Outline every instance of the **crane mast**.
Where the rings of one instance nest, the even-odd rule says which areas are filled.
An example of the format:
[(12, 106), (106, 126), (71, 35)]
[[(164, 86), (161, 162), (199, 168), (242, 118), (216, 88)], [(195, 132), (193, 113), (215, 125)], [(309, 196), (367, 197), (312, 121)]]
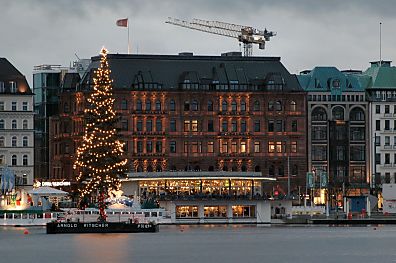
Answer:
[(217, 21), (211, 21), (199, 19), (194, 19), (191, 21), (187, 21), (175, 18), (169, 17), (166, 23), (199, 31), (238, 39), (239, 42), (243, 43), (244, 49), (244, 56), (252, 56), (253, 44), (258, 44), (260, 50), (265, 48), (265, 42), (271, 40), (269, 39), (277, 34), (273, 31), (261, 30), (257, 29), (250, 26), (246, 26), (223, 22)]

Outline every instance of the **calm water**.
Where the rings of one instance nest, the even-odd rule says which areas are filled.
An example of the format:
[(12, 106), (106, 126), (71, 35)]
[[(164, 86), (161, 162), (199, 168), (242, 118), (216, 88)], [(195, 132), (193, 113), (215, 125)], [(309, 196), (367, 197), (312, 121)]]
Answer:
[(28, 228), (30, 232), (27, 236), (23, 234), (24, 228), (4, 227), (0, 229), (0, 262), (38, 262), (42, 263), (55, 262), (150, 262), (163, 263), (196, 262), (293, 262), (396, 262), (396, 226), (372, 227), (347, 227), (297, 226), (293, 227), (239, 226), (160, 226), (160, 233), (122, 234), (91, 234), (45, 235), (45, 228)]

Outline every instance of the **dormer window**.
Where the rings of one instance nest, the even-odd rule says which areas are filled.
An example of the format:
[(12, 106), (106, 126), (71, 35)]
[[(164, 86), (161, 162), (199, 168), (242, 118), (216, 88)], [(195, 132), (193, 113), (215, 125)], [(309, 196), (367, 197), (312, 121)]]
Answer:
[(340, 86), (340, 80), (336, 79), (332, 81), (332, 84), (333, 88), (339, 88)]
[(11, 81), (9, 82), (10, 86), (10, 92), (12, 93), (16, 93), (17, 89), (16, 86), (16, 82), (15, 81)]

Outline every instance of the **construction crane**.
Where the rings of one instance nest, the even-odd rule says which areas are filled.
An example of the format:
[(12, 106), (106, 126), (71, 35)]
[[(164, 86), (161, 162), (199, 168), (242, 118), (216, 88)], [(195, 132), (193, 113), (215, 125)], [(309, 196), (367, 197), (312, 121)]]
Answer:
[(272, 31), (267, 31), (267, 28), (263, 31), (252, 27), (217, 21), (210, 21), (199, 19), (193, 19), (191, 22), (170, 17), (165, 23), (171, 24), (182, 27), (200, 31), (209, 33), (238, 39), (239, 42), (243, 43), (244, 51), (244, 56), (252, 56), (253, 44), (258, 44), (260, 50), (265, 48), (265, 42), (271, 40), (269, 39), (277, 34)]

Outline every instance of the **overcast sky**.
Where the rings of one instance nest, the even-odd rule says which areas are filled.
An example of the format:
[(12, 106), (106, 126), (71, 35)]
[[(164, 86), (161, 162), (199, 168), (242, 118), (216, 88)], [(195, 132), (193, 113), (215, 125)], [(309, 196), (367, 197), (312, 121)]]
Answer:
[(111, 53), (127, 53), (127, 29), (114, 25), (117, 19), (130, 17), (130, 30), (133, 53), (146, 54), (176, 54), (185, 50), (200, 55), (218, 55), (223, 52), (240, 50), (237, 40), (182, 28), (164, 23), (169, 16), (188, 20), (194, 18), (223, 21), (276, 31), (278, 35), (268, 42), (265, 50), (254, 49), (254, 55), (263, 56), (280, 56), (281, 60), (291, 73), (295, 73), (318, 66), (335, 66), (341, 69), (367, 69), (370, 61), (379, 59), (379, 23), (382, 22), (382, 59), (396, 60), (396, 1), (390, 0), (195, 0), (102, 0), (98, 1), (68, 0), (20, 0), (16, 1), (0, 0), (0, 57), (6, 57), (24, 74), (31, 84), (33, 66), (43, 64), (58, 64), (66, 66), (76, 59), (75, 54), (82, 58), (89, 58), (97, 54), (103, 45), (107, 47)]

